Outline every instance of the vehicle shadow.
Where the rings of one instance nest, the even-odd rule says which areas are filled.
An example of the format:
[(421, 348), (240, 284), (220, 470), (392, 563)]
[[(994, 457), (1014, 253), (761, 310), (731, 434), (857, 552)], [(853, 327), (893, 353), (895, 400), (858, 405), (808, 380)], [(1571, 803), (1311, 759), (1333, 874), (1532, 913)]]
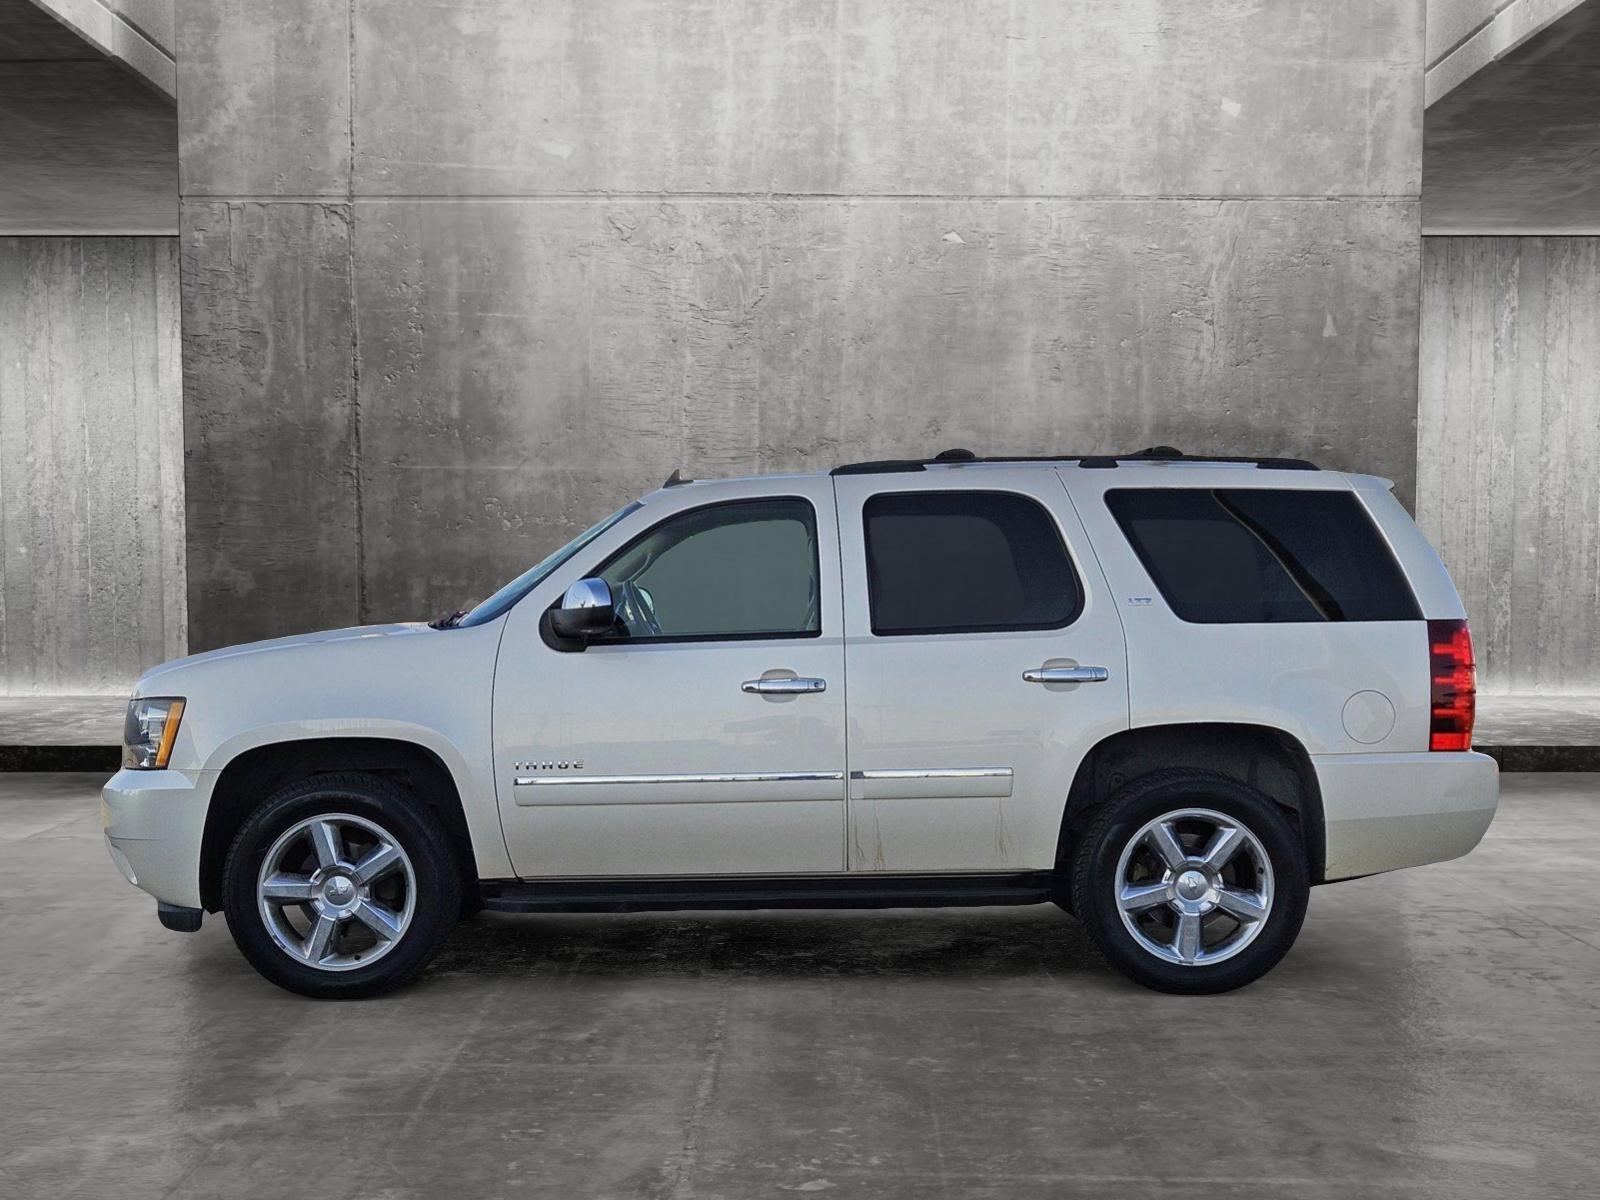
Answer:
[(429, 975), (526, 975), (531, 972), (574, 977), (627, 977), (692, 978), (711, 976), (804, 978), (875, 977), (1011, 978), (1066, 973), (1106, 974), (1076, 920), (1050, 905), (1019, 909), (1000, 908), (935, 910), (706, 912), (513, 916), (483, 913), (457, 928)]

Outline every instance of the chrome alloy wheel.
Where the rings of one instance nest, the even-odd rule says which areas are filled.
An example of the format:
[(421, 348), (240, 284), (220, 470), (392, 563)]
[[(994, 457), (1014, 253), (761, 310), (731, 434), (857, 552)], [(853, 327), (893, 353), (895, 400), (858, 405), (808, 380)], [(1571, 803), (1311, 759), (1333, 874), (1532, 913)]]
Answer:
[(374, 822), (351, 814), (321, 814), (295, 823), (275, 840), (263, 860), (256, 887), (258, 910), (271, 937), (283, 952), (299, 963), (325, 971), (344, 971), (364, 967), (383, 957), (398, 943), (412, 922), (416, 897), (416, 875), (410, 859), (394, 837)]
[(1162, 960), (1184, 966), (1201, 966), (1219, 963), (1243, 951), (1261, 932), (1272, 909), (1274, 886), (1271, 864), (1261, 840), (1237, 820), (1210, 809), (1186, 808), (1163, 814), (1142, 826), (1122, 850), (1115, 877), (1116, 904), (1124, 926), (1142, 948)]

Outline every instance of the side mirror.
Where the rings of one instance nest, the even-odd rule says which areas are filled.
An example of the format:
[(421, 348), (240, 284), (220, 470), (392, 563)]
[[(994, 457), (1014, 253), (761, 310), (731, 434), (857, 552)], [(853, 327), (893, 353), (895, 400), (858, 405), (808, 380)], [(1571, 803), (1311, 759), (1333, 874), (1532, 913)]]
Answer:
[(585, 578), (571, 585), (567, 590), (560, 604), (549, 612), (550, 630), (559, 638), (580, 642), (611, 629), (615, 620), (612, 596), (609, 586), (602, 578)]

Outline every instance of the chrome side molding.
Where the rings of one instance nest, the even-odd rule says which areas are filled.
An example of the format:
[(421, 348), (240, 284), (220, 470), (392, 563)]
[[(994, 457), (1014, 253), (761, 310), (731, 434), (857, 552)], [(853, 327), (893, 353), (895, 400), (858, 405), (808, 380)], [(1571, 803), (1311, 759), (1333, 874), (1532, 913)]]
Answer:
[(850, 779), (862, 781), (946, 779), (959, 780), (988, 779), (1010, 779), (1014, 773), (1011, 767), (974, 767), (966, 768), (932, 769), (928, 768), (882, 769), (850, 771)]
[(976, 766), (948, 768), (890, 768), (851, 770), (849, 781), (850, 800), (1006, 798), (1013, 794), (1013, 767)]
[(645, 785), (743, 783), (836, 782), (844, 780), (843, 771), (827, 772), (714, 773), (710, 774), (646, 774), (599, 776), (518, 776), (514, 781), (516, 787), (561, 787), (640, 784)]

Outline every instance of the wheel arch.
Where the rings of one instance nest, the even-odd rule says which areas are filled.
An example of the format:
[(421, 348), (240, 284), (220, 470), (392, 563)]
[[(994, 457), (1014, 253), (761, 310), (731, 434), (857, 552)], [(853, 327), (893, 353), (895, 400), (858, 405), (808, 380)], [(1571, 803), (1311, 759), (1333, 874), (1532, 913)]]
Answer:
[(405, 785), (437, 814), (456, 852), (464, 893), (471, 900), (477, 896), (478, 871), (474, 846), (459, 784), (437, 751), (414, 741), (393, 737), (363, 736), (359, 737), (321, 737), (271, 741), (240, 751), (222, 767), (212, 790), (202, 838), (199, 868), (200, 898), (205, 910), (215, 912), (221, 908), (223, 869), (227, 852), (240, 826), (263, 801), (288, 783), (321, 775), (358, 771), (392, 779)]
[(1315, 769), (1303, 744), (1284, 729), (1256, 724), (1195, 722), (1148, 726), (1119, 731), (1101, 740), (1083, 757), (1068, 793), (1056, 851), (1057, 869), (1070, 862), (1078, 839), (1098, 809), (1125, 783), (1158, 770), (1175, 767), (1212, 771), (1255, 788), (1294, 815), (1305, 851), (1309, 877), (1314, 884), (1324, 881), (1325, 839), (1323, 805)]

